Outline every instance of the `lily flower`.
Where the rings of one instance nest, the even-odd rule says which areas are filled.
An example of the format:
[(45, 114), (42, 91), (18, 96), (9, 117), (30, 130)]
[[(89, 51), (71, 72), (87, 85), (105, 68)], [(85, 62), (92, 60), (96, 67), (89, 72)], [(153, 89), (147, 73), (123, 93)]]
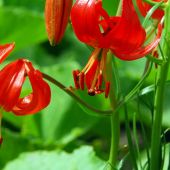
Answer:
[[(148, 11), (152, 8), (152, 6), (148, 4), (149, 3), (142, 1), (144, 0), (137, 0), (137, 4), (141, 13), (144, 17), (146, 16)], [(164, 11), (162, 9), (158, 9), (152, 14), (152, 18), (156, 19), (161, 20), (164, 15)], [(159, 2), (162, 0), (153, 0), (153, 2)], [(164, 0), (165, 3), (167, 0)]]
[(96, 94), (104, 92), (106, 97), (108, 96), (110, 86), (106, 74), (106, 64), (107, 52), (110, 50), (117, 57), (123, 60), (135, 60), (145, 56), (151, 52), (158, 44), (160, 40), (162, 30), (162, 26), (160, 23), (158, 26), (157, 36), (155, 38), (150, 44), (144, 45), (147, 37), (145, 30), (142, 26), (139, 19), (137, 14), (134, 8), (132, 0), (123, 0), (122, 5), (122, 12), (120, 16), (109, 16), (107, 12), (102, 8), (102, 0), (77, 0), (73, 7), (71, 11), (71, 19), (74, 31), (79, 40), (93, 47), (94, 47), (94, 51), (90, 57), (89, 61), (85, 67), (82, 71), (77, 70), (73, 72), (74, 80), (76, 88), (84, 89), (84, 82), (88, 90), (89, 94)]
[[(0, 108), (8, 112), (12, 112), (16, 115), (22, 115), (33, 114), (40, 111), (48, 105), (50, 101), (50, 98), (51, 94), (49, 85), (44, 81), (41, 72), (33, 68), (32, 63), (27, 60), (23, 59), (19, 59), (19, 60), (13, 62), (5, 66), (0, 72), (0, 82), (1, 86), (0, 93)], [(20, 97), (22, 88), (24, 82), (27, 77), (29, 78), (30, 83), (32, 87), (32, 93), (24, 97)]]
[(66, 29), (66, 28), (70, 14), (71, 9), (73, 0), (46, 0), (45, 11), (46, 31), (47, 29), (48, 38), (52, 46), (59, 43), (61, 40), (63, 36)]

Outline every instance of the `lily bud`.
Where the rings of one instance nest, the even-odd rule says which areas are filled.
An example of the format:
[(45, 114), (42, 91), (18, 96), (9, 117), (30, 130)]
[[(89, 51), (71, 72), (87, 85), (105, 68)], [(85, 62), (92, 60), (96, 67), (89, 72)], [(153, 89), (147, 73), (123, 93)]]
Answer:
[(71, 9), (73, 0), (46, 0), (45, 11), (45, 16), (46, 28), (49, 40), (51, 45), (53, 46), (59, 43), (61, 40), (63, 36), (66, 29), (66, 28), (70, 14)]

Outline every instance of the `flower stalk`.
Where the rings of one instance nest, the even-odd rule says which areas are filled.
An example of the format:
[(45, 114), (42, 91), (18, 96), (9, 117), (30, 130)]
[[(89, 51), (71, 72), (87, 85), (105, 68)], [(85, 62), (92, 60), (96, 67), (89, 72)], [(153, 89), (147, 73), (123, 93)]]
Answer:
[(98, 114), (98, 115), (105, 116), (110, 116), (112, 114), (113, 110), (100, 110), (95, 108), (84, 101), (78, 96), (74, 93), (74, 89), (71, 87), (68, 88), (62, 84), (61, 83), (50, 76), (44, 73), (42, 73), (44, 79), (48, 80), (50, 82), (55, 85), (59, 88), (66, 93), (75, 100), (81, 105), (94, 112)]
[(159, 170), (161, 165), (160, 166), (161, 154), (161, 131), (162, 123), (163, 109), (164, 99), (165, 87), (168, 73), (170, 62), (170, 51), (169, 47), (170, 41), (170, 25), (169, 21), (170, 17), (170, 1), (168, 1), (167, 6), (165, 12), (165, 22), (164, 26), (165, 30), (165, 42), (163, 47), (164, 55), (166, 58), (165, 57), (164, 62), (161, 67), (159, 67), (158, 75), (156, 83), (156, 90), (154, 106), (154, 115), (152, 131), (151, 144), (151, 157), (150, 170)]
[(113, 110), (113, 114), (111, 116), (111, 141), (110, 152), (109, 161), (110, 167), (109, 165), (109, 170), (111, 170), (116, 167), (117, 163), (117, 161), (119, 145), (120, 127), (119, 114), (118, 112), (114, 112), (117, 106), (117, 103), (114, 88), (114, 76), (112, 70), (113, 70), (112, 66), (113, 68), (112, 59), (112, 55), (110, 51), (107, 56), (107, 77), (109, 80), (111, 85), (109, 97), (111, 106)]

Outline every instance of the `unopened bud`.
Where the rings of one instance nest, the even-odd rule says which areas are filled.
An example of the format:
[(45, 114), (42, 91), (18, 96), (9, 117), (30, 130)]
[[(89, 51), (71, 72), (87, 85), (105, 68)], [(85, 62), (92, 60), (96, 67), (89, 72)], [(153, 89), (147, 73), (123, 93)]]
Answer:
[(46, 0), (45, 11), (46, 31), (47, 29), (48, 38), (50, 42), (51, 45), (53, 46), (60, 42), (63, 36), (66, 29), (66, 28), (70, 14), (71, 9), (72, 5), (72, 0)]

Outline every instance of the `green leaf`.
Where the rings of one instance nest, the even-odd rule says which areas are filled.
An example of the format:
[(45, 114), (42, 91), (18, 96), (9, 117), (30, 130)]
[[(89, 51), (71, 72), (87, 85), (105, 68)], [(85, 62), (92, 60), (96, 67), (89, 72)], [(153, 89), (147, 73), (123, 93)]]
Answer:
[(47, 39), (46, 33), (45, 30), (44, 19), (43, 14), (31, 11), (26, 9), (10, 7), (0, 7), (0, 21), (1, 19), (0, 26), (0, 37), (1, 43), (5, 43), (14, 42), (16, 43), (16, 47), (15, 50), (21, 49), (27, 47), (27, 46), (36, 44), (41, 42)]
[[(92, 117), (83, 112), (83, 111), (70, 96), (54, 85), (50, 83), (52, 94), (51, 101), (50, 105), (39, 113), (31, 116), (27, 116), (24, 120), (22, 131), (23, 135), (32, 135), (41, 139), (43, 143), (48, 144), (55, 143), (59, 145), (63, 145), (67, 144), (74, 139), (88, 131), (92, 126), (100, 120), (100, 118)], [(61, 63), (48, 67), (41, 67), (41, 71), (47, 74), (52, 76), (61, 82), (68, 87), (73, 84), (72, 70), (80, 67), (76, 62), (70, 61), (69, 62)]]
[(2, 129), (2, 132), (3, 142), (0, 148), (0, 169), (9, 161), (17, 157), (18, 155), (24, 151), (26, 151), (30, 150), (30, 148), (29, 141), (27, 139), (23, 138), (17, 133), (12, 132), (6, 129)]
[(105, 166), (106, 163), (97, 157), (94, 152), (92, 148), (87, 146), (85, 146), (78, 149), (74, 151), (75, 152), (68, 154), (70, 153), (55, 151), (38, 151), (30, 153), (25, 153), (21, 155), (15, 160), (7, 164), (3, 170), (15, 170), (13, 169), (22, 170), (103, 170)]
[[(170, 113), (169, 103), (170, 89), (170, 85), (169, 81), (167, 81), (166, 86), (165, 92), (164, 103), (163, 119), (162, 123), (164, 127), (170, 127), (170, 116), (169, 111)], [(154, 92), (156, 87), (153, 85), (149, 86), (148, 86), (141, 90), (140, 93), (140, 98), (146, 103), (152, 107), (154, 107)]]
[(8, 1), (6, 0), (1, 0), (0, 2), (2, 1), (2, 4), (5, 6), (17, 7), (22, 8), (26, 8), (31, 10), (42, 11), (44, 10), (45, 2), (44, 0), (35, 0), (37, 1), (33, 0), (8, 0)]

